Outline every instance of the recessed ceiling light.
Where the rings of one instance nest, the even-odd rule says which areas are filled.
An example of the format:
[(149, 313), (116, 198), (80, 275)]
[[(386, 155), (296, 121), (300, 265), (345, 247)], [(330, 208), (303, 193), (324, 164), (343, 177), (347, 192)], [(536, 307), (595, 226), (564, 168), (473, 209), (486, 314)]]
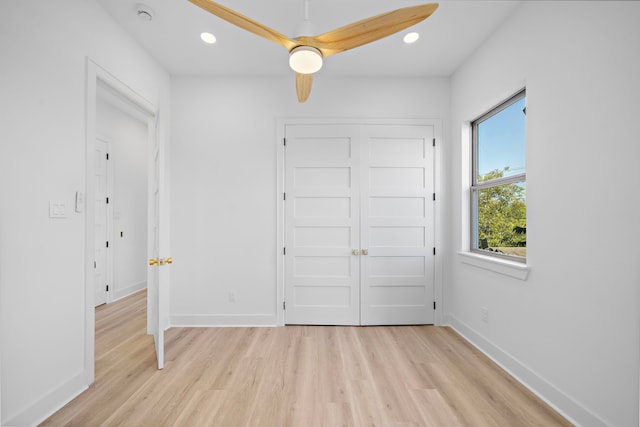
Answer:
[(416, 42), (419, 38), (419, 34), (416, 32), (412, 32), (408, 33), (404, 36), (403, 41), (407, 44), (411, 44)]
[(203, 32), (200, 36), (202, 40), (206, 43), (211, 44), (215, 43), (217, 39), (216, 38), (213, 34), (207, 32)]

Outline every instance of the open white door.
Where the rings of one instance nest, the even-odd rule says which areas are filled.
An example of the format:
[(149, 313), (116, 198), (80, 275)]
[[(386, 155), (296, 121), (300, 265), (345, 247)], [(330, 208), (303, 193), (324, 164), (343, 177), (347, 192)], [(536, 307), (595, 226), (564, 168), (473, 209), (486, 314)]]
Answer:
[(168, 246), (163, 241), (163, 235), (161, 229), (163, 210), (162, 198), (163, 180), (163, 159), (156, 127), (150, 123), (149, 130), (150, 145), (149, 154), (149, 186), (148, 197), (149, 201), (148, 212), (148, 243), (149, 263), (147, 277), (148, 303), (148, 333), (152, 334), (154, 338), (158, 369), (164, 369), (164, 336), (166, 313), (164, 301), (167, 297), (166, 292), (167, 274), (165, 265), (173, 263), (171, 258), (161, 258), (162, 251)]

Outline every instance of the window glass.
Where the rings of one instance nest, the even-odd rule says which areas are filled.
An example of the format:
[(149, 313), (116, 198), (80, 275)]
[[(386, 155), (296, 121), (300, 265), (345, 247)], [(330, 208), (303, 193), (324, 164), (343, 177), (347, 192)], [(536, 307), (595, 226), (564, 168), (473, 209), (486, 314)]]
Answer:
[(526, 257), (526, 207), (525, 194), (526, 190), (525, 183), (505, 184), (478, 190), (478, 217), (477, 221), (478, 243), (478, 249), (519, 257)]
[(525, 116), (523, 112), (525, 107), (525, 98), (522, 98), (498, 113), (478, 123), (477, 129), (478, 135), (478, 160), (477, 177), (478, 181), (485, 181), (487, 175), (495, 171), (501, 171), (505, 177), (525, 172)]

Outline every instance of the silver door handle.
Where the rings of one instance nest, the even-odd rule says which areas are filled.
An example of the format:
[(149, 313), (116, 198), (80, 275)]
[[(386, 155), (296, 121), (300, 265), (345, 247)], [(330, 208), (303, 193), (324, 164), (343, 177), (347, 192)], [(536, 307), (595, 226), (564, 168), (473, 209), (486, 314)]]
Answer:
[(363, 249), (362, 251), (362, 255), (368, 255), (368, 249)]
[(358, 249), (352, 249), (351, 253), (353, 254), (351, 255), (359, 255), (359, 253)]

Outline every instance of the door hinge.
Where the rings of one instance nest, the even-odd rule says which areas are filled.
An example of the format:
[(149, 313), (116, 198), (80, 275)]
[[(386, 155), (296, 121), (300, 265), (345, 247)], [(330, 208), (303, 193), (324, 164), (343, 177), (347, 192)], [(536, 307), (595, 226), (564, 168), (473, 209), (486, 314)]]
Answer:
[(97, 263), (98, 262), (94, 261), (94, 269), (97, 268)]
[(109, 289), (109, 285), (106, 285), (106, 290), (108, 293)]
[(437, 200), (436, 199), (436, 193), (433, 193), (433, 201)]
[(286, 148), (286, 138), (283, 138), (283, 144)]
[(106, 160), (109, 160), (110, 158), (109, 153), (106, 153)]
[(106, 197), (106, 204), (109, 204), (109, 197)]
[(436, 143), (436, 138), (433, 138), (432, 143), (433, 147), (435, 147)]
[(283, 200), (287, 201), (286, 200), (286, 193), (287, 192), (283, 193)]
[(434, 300), (433, 305), (433, 309), (436, 310), (436, 303)]
[(106, 246), (108, 249), (109, 245), (109, 243), (107, 240), (106, 242)]
[(284, 247), (283, 250), (283, 255), (286, 255), (286, 247)]
[(286, 301), (283, 301), (283, 310), (286, 310)]
[(436, 255), (436, 249), (434, 246), (433, 251), (433, 255)]

